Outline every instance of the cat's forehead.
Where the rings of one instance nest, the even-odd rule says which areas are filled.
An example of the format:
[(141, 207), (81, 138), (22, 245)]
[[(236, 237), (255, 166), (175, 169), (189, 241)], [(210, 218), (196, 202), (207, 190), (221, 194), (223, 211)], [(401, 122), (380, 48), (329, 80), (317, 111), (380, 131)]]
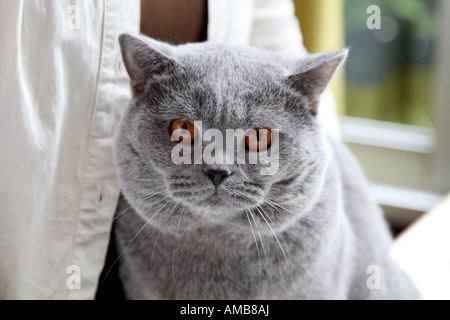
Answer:
[(276, 55), (270, 52), (251, 47), (234, 46), (206, 43), (204, 44), (197, 44), (190, 46), (180, 47), (177, 59), (184, 65), (190, 67), (206, 76), (212, 80), (216, 80), (218, 84), (226, 84), (230, 86), (240, 83), (242, 80), (251, 81), (262, 77), (267, 78), (276, 76), (282, 73), (286, 72), (287, 61)]
[(238, 91), (224, 91), (223, 89), (209, 83), (200, 84), (193, 85), (185, 93), (186, 99), (182, 102), (173, 107), (169, 107), (173, 118), (180, 117), (190, 121), (202, 121), (204, 128), (213, 128), (222, 130), (233, 129), (259, 127), (268, 127), (275, 128), (279, 126), (280, 119), (286, 119), (279, 100), (267, 93), (265, 98), (253, 88), (242, 88)]
[(185, 94), (187, 100), (187, 104), (179, 105), (177, 109), (182, 113), (188, 108), (189, 110), (187, 114), (192, 120), (200, 120), (206, 122), (207, 124), (215, 127), (226, 124), (228, 128), (245, 126), (249, 122), (253, 123), (257, 119), (263, 119), (270, 109), (276, 108), (277, 101), (275, 101), (268, 96), (265, 100), (255, 86), (244, 84), (238, 87), (223, 81), (220, 83), (207, 81), (205, 78), (197, 83), (193, 83)]
[(160, 105), (159, 112), (163, 118), (169, 119), (183, 118), (189, 121), (202, 121), (205, 128), (230, 129), (261, 127), (277, 128), (287, 118), (282, 106), (288, 97), (280, 93), (285, 89), (282, 83), (285, 76), (285, 66), (278, 56), (273, 56), (269, 53), (249, 48), (214, 45), (196, 45), (181, 50), (175, 60), (183, 67), (170, 78), (166, 78), (165, 87), (170, 87), (170, 94), (162, 96), (164, 101)]

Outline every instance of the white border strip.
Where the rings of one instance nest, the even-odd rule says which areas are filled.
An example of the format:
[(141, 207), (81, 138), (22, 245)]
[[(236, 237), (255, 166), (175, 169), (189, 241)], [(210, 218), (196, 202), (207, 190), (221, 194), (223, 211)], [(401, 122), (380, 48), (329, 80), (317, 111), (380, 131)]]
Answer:
[(410, 210), (421, 212), (427, 212), (443, 199), (445, 195), (421, 190), (408, 189), (385, 185), (377, 184), (371, 184), (371, 191), (380, 205), (383, 205)]
[(373, 120), (346, 116), (342, 118), (342, 125), (343, 139), (345, 142), (399, 150), (427, 154), (431, 153), (435, 150), (436, 142), (435, 133), (432, 129), (402, 124)]

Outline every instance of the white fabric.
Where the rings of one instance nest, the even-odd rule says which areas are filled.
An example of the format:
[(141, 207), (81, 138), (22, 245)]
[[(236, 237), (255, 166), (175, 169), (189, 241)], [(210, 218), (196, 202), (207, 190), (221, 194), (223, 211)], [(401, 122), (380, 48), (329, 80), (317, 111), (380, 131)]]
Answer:
[[(104, 262), (112, 218), (119, 193), (111, 156), (113, 136), (119, 117), (129, 98), (128, 77), (122, 67), (117, 37), (122, 30), (139, 31), (140, 1), (110, 0), (106, 1), (36, 0), (0, 0), (0, 71), (0, 151), (0, 299), (86, 299), (94, 297), (96, 285)], [(80, 268), (81, 289), (69, 290), (66, 283), (72, 272), (68, 267), (74, 265)]]
[(214, 42), (223, 42), (236, 45), (250, 45), (278, 52), (289, 57), (297, 57), (307, 54), (306, 50), (303, 46), (302, 38), (298, 22), (295, 16), (295, 9), (292, 0), (214, 0), (209, 2), (209, 13), (208, 40)]
[[(0, 111), (0, 299), (94, 299), (100, 273), (104, 263), (112, 220), (119, 193), (112, 157), (113, 138), (118, 122), (130, 96), (127, 76), (122, 65), (117, 39), (118, 34), (124, 31), (139, 32), (140, 0), (0, 0)], [(293, 56), (305, 54), (291, 0), (211, 0), (209, 4), (209, 22), (208, 33), (210, 41), (257, 45)]]

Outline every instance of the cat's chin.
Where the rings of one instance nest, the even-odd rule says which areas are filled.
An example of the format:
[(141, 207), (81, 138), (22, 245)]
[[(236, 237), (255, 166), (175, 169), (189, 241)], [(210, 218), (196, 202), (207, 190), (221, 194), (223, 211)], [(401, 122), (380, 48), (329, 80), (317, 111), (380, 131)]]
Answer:
[(212, 206), (225, 206), (226, 202), (223, 198), (223, 196), (220, 196), (216, 193), (213, 194), (205, 199), (204, 201), (211, 205)]
[(190, 188), (186, 190), (179, 187), (175, 188), (169, 188), (171, 197), (176, 201), (182, 202), (194, 211), (210, 212), (212, 215), (216, 214), (223, 215), (223, 214), (240, 212), (246, 209), (260, 205), (259, 201), (263, 198), (255, 195), (256, 192), (251, 193), (246, 190), (241, 190), (236, 187), (232, 189), (225, 185), (218, 186), (220, 188), (215, 188), (211, 185), (205, 185), (194, 189)]
[(221, 196), (215, 194), (194, 203), (192, 204), (196, 207), (207, 211), (214, 211), (223, 212), (236, 211), (240, 210), (239, 206), (236, 207), (236, 205), (231, 203), (229, 199), (225, 199), (225, 197)]
[(258, 203), (255, 203), (249, 199), (245, 200), (240, 199), (240, 200), (235, 199), (226, 195), (214, 193), (214, 194), (209, 195), (202, 199), (197, 201), (191, 200), (189, 206), (193, 208), (196, 212), (206, 213), (209, 215), (218, 215), (216, 216), (231, 215), (240, 212), (248, 208), (253, 207), (258, 205)]

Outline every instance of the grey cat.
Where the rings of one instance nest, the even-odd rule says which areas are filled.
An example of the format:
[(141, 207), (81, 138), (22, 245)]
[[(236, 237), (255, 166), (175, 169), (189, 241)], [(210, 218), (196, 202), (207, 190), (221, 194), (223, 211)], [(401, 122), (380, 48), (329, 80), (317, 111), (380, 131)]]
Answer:
[[(342, 144), (328, 137), (317, 119), (319, 97), (347, 55), (346, 49), (290, 60), (270, 52), (254, 48), (204, 43), (173, 46), (143, 36), (124, 34), (119, 38), (125, 65), (131, 79), (133, 97), (125, 114), (117, 138), (115, 154), (123, 196), (117, 210), (114, 229), (119, 255), (119, 273), (128, 299), (412, 299), (420, 296), (410, 280), (388, 255), (392, 238), (381, 211), (369, 195), (366, 181), (356, 161)], [(202, 121), (203, 130), (214, 128), (226, 135), (226, 129), (256, 129), (257, 137), (236, 139), (237, 150), (244, 145), (246, 160), (251, 152), (278, 152), (279, 169), (270, 174), (261, 175), (261, 169), (271, 164), (227, 163), (174, 164), (172, 153), (174, 147), (183, 143), (185, 148), (194, 148), (194, 141), (204, 151), (210, 142), (204, 141), (193, 125), (194, 121)], [(278, 130), (277, 151), (271, 144), (271, 131)], [(265, 128), (265, 136), (261, 136), (260, 128)], [(187, 132), (198, 137), (182, 136)]]

